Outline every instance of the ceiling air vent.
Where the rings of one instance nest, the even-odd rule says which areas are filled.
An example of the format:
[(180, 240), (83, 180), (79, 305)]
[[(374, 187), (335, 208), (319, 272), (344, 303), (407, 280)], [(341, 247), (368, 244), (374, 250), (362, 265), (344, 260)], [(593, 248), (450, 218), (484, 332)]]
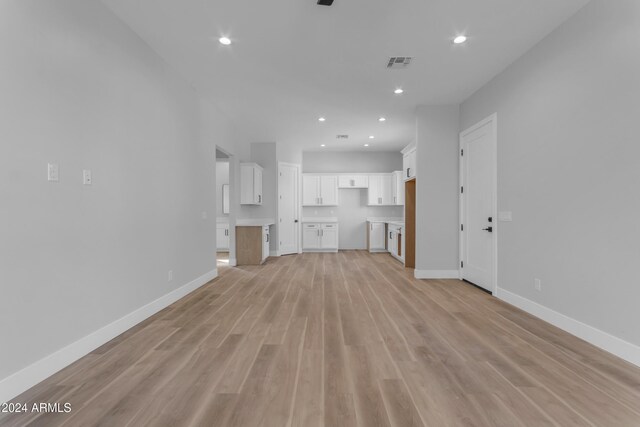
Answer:
[(387, 66), (387, 68), (392, 69), (400, 69), (405, 68), (409, 66), (413, 58), (411, 57), (390, 57)]
[(341, 139), (345, 139), (345, 140), (349, 138), (349, 135), (343, 134), (338, 134), (337, 136), (336, 134), (336, 139), (340, 140)]

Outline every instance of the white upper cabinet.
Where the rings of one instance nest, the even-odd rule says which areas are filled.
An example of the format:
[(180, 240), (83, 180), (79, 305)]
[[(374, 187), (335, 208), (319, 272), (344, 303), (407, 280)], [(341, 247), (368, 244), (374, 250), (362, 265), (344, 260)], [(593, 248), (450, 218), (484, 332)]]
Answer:
[(403, 180), (405, 181), (410, 180), (416, 177), (416, 147), (408, 149), (403, 150)]
[(303, 195), (302, 197), (303, 201), (303, 206), (315, 206), (319, 205), (320, 195), (319, 197), (320, 185), (320, 176), (314, 175), (303, 175), (303, 187), (302, 185)]
[(396, 205), (400, 205), (400, 206), (404, 205), (405, 187), (405, 182), (403, 178), (403, 171), (395, 171), (392, 175), (393, 204)]
[(368, 175), (357, 175), (340, 175), (338, 178), (338, 187), (342, 189), (347, 188), (352, 188), (357, 189), (368, 188)]
[(337, 176), (331, 175), (311, 175), (305, 174), (303, 177), (303, 206), (338, 206), (338, 180)]
[(261, 205), (263, 201), (262, 188), (262, 182), (263, 168), (255, 163), (240, 163), (240, 170), (241, 204), (246, 205)]
[(368, 205), (373, 206), (385, 206), (394, 205), (393, 198), (393, 178), (392, 174), (379, 174), (377, 175), (370, 175), (369, 178), (368, 201)]

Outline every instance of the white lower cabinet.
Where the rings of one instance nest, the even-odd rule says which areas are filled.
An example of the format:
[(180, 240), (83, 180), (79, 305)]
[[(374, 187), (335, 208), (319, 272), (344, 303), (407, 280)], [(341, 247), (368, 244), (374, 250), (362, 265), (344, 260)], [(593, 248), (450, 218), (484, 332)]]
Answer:
[(229, 250), (229, 243), (230, 239), (229, 234), (229, 225), (225, 223), (220, 223), (222, 224), (217, 224), (216, 241), (217, 251), (221, 252), (225, 252)]
[(303, 250), (309, 252), (318, 251), (337, 252), (338, 248), (338, 223), (305, 223), (303, 226)]
[(368, 244), (368, 248), (369, 252), (382, 252), (386, 251), (386, 224), (383, 222), (368, 222), (367, 225)]
[(387, 235), (387, 245), (389, 253), (397, 259), (404, 262), (404, 244), (403, 227), (396, 225), (389, 224)]
[(269, 255), (270, 253), (270, 230), (269, 226), (263, 226), (262, 237), (262, 262), (264, 262)]
[(320, 244), (322, 249), (327, 250), (338, 250), (338, 224), (322, 224), (320, 231)]

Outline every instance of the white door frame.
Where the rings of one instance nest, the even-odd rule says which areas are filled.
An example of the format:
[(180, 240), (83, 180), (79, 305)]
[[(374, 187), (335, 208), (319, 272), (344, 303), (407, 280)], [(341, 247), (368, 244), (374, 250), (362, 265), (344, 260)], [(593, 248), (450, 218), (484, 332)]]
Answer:
[(284, 162), (278, 162), (277, 191), (277, 200), (278, 200), (276, 212), (277, 216), (276, 221), (277, 221), (278, 235), (277, 256), (281, 256), (279, 233), (280, 213), (280, 196), (279, 179), (282, 166), (295, 167), (298, 172), (298, 181), (297, 186), (298, 192), (297, 196), (298, 200), (297, 213), (298, 218), (297, 229), (297, 233), (298, 237), (297, 242), (297, 252), (302, 254), (302, 198), (302, 180), (301, 165), (299, 164)]
[[(493, 260), (492, 275), (493, 281), (490, 285), (494, 298), (498, 296), (498, 234), (499, 231), (498, 218), (497, 169), (497, 113), (495, 113), (484, 119), (460, 133), (459, 140), (459, 147), (460, 151), (459, 162), (459, 181), (461, 187), (465, 185), (464, 180), (464, 175), (465, 157), (462, 153), (463, 147), (463, 138), (472, 132), (490, 123), (492, 127), (492, 137), (491, 144), (493, 152), (493, 162), (494, 164), (492, 178), (493, 183), (492, 188), (494, 204), (493, 209), (493, 224), (492, 222), (494, 236), (492, 248), (493, 254)], [(464, 198), (461, 190), (459, 196), (459, 247), (460, 249), (459, 256), (461, 263), (464, 259), (465, 248), (462, 227), (464, 219)], [(459, 278), (463, 279), (463, 268), (461, 267), (459, 271)]]

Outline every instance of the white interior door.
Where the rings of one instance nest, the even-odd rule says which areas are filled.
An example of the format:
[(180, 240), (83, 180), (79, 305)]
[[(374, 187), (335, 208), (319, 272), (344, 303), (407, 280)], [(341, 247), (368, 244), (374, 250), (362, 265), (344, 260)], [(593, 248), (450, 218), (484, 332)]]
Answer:
[(279, 251), (281, 255), (299, 253), (299, 210), (299, 192), (298, 188), (299, 184), (299, 165), (285, 164), (280, 164), (279, 168), (278, 187), (279, 197), (278, 206), (279, 222), (278, 220)]
[(462, 278), (491, 292), (495, 292), (496, 259), (497, 255), (496, 246), (496, 149), (495, 115), (461, 134), (461, 167), (462, 187), (461, 191), (462, 209), (461, 217), (462, 221), (461, 233), (462, 249)]

